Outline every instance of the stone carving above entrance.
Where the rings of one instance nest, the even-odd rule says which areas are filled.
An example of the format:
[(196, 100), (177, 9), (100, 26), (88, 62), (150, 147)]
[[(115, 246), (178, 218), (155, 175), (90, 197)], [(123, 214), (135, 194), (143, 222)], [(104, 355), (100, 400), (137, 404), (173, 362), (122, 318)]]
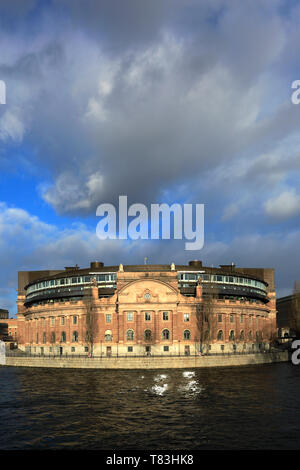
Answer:
[(147, 288), (146, 290), (145, 288), (142, 294), (137, 294), (137, 302), (144, 302), (149, 303), (155, 301), (153, 302), (157, 302), (159, 301), (158, 294), (155, 294), (152, 292)]

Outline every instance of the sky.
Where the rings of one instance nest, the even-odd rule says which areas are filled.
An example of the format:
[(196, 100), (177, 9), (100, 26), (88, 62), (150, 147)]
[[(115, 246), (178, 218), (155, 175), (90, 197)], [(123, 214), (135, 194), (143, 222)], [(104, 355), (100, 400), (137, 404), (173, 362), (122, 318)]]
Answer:
[[(6, 83), (6, 104), (0, 104), (0, 308), (8, 308), (13, 316), (16, 311), (17, 272), (23, 270), (58, 269), (77, 264), (82, 268), (97, 260), (108, 264), (143, 264), (145, 256), (151, 264), (181, 264), (199, 258), (207, 267), (234, 263), (238, 266), (275, 268), (277, 297), (291, 294), (295, 280), (300, 278), (300, 106), (291, 102), (293, 80), (300, 80), (300, 58), (297, 46), (300, 42), (300, 1), (266, 0), (152, 0), (148, 2), (132, 0), (1, 0), (0, 5), (0, 79)], [(96, 235), (98, 204), (106, 203), (117, 205), (119, 195), (128, 195), (128, 204), (183, 203), (205, 204), (205, 240), (202, 250), (187, 251), (183, 240), (99, 240)]]

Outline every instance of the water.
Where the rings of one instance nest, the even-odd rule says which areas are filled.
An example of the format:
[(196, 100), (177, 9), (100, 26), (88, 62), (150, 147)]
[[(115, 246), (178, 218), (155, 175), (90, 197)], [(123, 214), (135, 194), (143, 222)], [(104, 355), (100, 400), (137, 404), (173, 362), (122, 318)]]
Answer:
[(300, 445), (300, 368), (289, 363), (229, 368), (179, 370), (117, 371), (69, 369), (40, 369), (0, 367), (1, 392), (0, 397), (0, 449), (44, 449), (163, 450), (230, 449), (298, 449)]

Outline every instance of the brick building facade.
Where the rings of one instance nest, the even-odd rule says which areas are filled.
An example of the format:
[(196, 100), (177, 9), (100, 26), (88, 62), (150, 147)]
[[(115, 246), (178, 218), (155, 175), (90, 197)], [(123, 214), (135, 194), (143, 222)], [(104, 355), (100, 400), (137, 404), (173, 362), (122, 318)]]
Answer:
[(90, 268), (68, 267), (64, 270), (19, 272), (18, 301), (18, 342), (21, 349), (41, 354), (88, 354), (101, 355), (196, 354), (207, 351), (218, 352), (246, 351), (268, 348), (276, 332), (276, 305), (273, 269), (238, 268), (232, 265), (215, 268), (203, 266), (201, 261), (193, 261), (186, 265), (173, 265), (104, 266), (100, 261), (91, 263)]

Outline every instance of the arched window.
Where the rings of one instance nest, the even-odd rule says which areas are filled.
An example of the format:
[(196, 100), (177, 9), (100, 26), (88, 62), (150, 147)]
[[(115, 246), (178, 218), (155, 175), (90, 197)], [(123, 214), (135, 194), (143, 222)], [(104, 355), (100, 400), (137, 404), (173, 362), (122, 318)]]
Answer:
[(146, 341), (150, 341), (152, 338), (152, 334), (151, 330), (145, 330), (144, 334), (144, 338)]
[(112, 335), (110, 334), (105, 334), (105, 341), (112, 341)]
[(229, 339), (231, 341), (233, 341), (235, 339), (234, 330), (230, 330)]
[(241, 330), (240, 335), (240, 341), (244, 341), (244, 330)]
[(51, 343), (55, 343), (55, 332), (51, 332)]
[(248, 334), (249, 340), (250, 341), (252, 341), (252, 331), (250, 330)]
[(130, 330), (127, 330), (127, 341), (133, 341), (134, 339), (134, 331), (132, 329), (128, 329)]
[(66, 334), (63, 330), (63, 332), (61, 332), (61, 342), (66, 342)]
[(169, 340), (170, 336), (169, 330), (168, 329), (164, 329), (162, 332), (162, 339), (165, 340)]
[(190, 340), (190, 337), (191, 335), (189, 330), (184, 330), (183, 337), (184, 340)]
[(217, 336), (217, 340), (219, 341), (223, 341), (223, 331), (221, 330), (219, 330)]
[(73, 331), (72, 340), (74, 342), (78, 342), (78, 333), (77, 331)]

